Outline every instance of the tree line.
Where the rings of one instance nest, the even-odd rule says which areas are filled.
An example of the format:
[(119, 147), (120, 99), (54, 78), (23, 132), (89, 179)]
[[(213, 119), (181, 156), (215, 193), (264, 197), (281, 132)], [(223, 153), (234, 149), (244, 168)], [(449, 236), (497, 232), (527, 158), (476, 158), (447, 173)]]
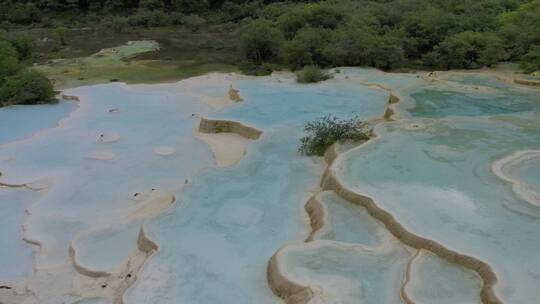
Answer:
[(371, 66), (387, 70), (403, 68), (466, 69), (490, 66), (502, 61), (520, 62), (523, 69), (528, 73), (540, 69), (540, 0), (334, 0), (312, 1), (214, 0), (0, 0), (0, 22), (6, 27), (13, 25), (57, 26), (84, 26), (107, 23), (109, 28), (118, 30), (140, 26), (151, 27), (177, 25), (188, 25), (195, 31), (204, 26), (224, 25), (237, 31), (241, 37), (238, 47), (243, 59), (240, 67), (245, 71), (261, 75), (277, 68), (285, 67), (295, 70), (307, 66)]
[(31, 46), (29, 41), (22, 39), (0, 39), (0, 107), (3, 106), (17, 104), (37, 104), (55, 102), (54, 96), (55, 94), (51, 82), (40, 72), (26, 68), (24, 61), (29, 57), (31, 50)]
[(256, 68), (262, 68), (269, 63), (279, 62), (294, 70), (307, 65), (332, 66), (371, 66), (387, 70), (408, 67), (444, 69), (469, 69), (490, 66), (502, 61), (519, 61), (526, 73), (540, 69), (540, 1), (484, 0), (479, 1), (409, 0), (385, 1), (361, 1), (340, 0), (311, 3), (274, 3), (262, 9), (256, 18), (243, 26), (241, 50), (245, 58)]

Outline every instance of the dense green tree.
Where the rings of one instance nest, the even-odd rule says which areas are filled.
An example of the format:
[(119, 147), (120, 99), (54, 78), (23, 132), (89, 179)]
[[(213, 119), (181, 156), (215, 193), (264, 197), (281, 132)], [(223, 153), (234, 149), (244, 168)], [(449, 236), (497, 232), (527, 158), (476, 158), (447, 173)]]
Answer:
[(491, 31), (497, 28), (498, 24), (497, 19), (500, 14), (510, 9), (514, 9), (523, 1), (505, 0), (484, 0), (480, 1), (476, 0), (468, 0), (464, 1), (452, 1), (450, 8), (453, 13), (459, 16), (461, 26), (464, 30), (483, 31)]
[(33, 47), (32, 48), (32, 43), (30, 39), (25, 37), (16, 36), (14, 37), (10, 37), (6, 39), (16, 50), (18, 55), (18, 60), (23, 60), (27, 59), (31, 56)]
[(485, 33), (466, 31), (449, 37), (436, 47), (433, 53), (429, 54), (426, 58), (427, 63), (447, 69), (458, 68), (478, 68), (484, 66), (490, 66), (506, 58), (506, 56), (501, 39), (492, 33)]
[(366, 66), (372, 64), (372, 59), (378, 48), (377, 37), (367, 26), (351, 26), (342, 27), (331, 34), (330, 42), (324, 50), (325, 57), (329, 59), (333, 65), (340, 66)]
[(29, 24), (39, 22), (43, 13), (31, 2), (13, 1), (2, 1), (0, 4), (0, 21), (4, 21), (15, 24)]
[(15, 48), (9, 42), (0, 40), (0, 85), (5, 81), (5, 78), (17, 72), (20, 68), (20, 66), (18, 58), (18, 54)]
[(293, 69), (297, 69), (307, 65), (326, 65), (329, 63), (325, 60), (324, 49), (328, 42), (328, 33), (326, 30), (309, 27), (304, 27), (296, 33), (293, 39), (286, 42), (283, 45), (280, 52), (281, 57), (287, 65)]
[(344, 18), (344, 13), (340, 7), (332, 3), (323, 2), (307, 7), (308, 12), (306, 15), (308, 23), (313, 27), (319, 27), (331, 29), (335, 29), (338, 25)]
[(55, 94), (51, 82), (42, 74), (36, 71), (22, 71), (12, 76), (8, 76), (0, 88), (0, 105), (25, 104), (36, 104), (49, 103), (54, 100), (54, 96)]
[(540, 45), (540, 0), (533, 0), (527, 2), (520, 6), (517, 10), (505, 13), (500, 16), (499, 20), (502, 25), (500, 31), (501, 35), (505, 40), (506, 47), (509, 51), (510, 59), (518, 60), (532, 48), (536, 46)]
[(137, 14), (131, 15), (127, 18), (127, 24), (132, 26), (155, 27), (161, 26), (170, 25), (168, 17), (169, 16), (160, 10), (148, 11), (150, 10), (138, 10)]
[(533, 46), (521, 59), (521, 68), (526, 72), (533, 72), (539, 70), (540, 70), (540, 46)]
[[(7, 30), (26, 25), (54, 28), (96, 27), (120, 32), (131, 27), (152, 27), (178, 25), (197, 31), (204, 25), (209, 29), (238, 29), (241, 36), (240, 45), (235, 45), (250, 62), (242, 63), (260, 68), (265, 63), (265, 71), (279, 63), (295, 70), (307, 65), (367, 65), (387, 69), (398, 68), (402, 66), (429, 66), (445, 68), (473, 68), (492, 65), (502, 60), (521, 61), (528, 71), (535, 65), (536, 47), (540, 45), (540, 0), (461, 0), (457, 1), (441, 0), (326, 0), (304, 1), (242, 0), (0, 0), (0, 25)], [(27, 62), (29, 45), (12, 41), (18, 52), (20, 61)], [(65, 30), (61, 35), (56, 35), (61, 45), (66, 45)], [(255, 25), (250, 21), (265, 18), (266, 25)], [(5, 65), (13, 65), (13, 59), (2, 59)]]
[(209, 2), (206, 0), (171, 0), (171, 6), (174, 10), (187, 14), (196, 14), (204, 12), (208, 10), (209, 8)]
[(394, 69), (402, 67), (405, 61), (404, 52), (401, 39), (397, 37), (392, 33), (388, 33), (383, 36), (377, 38), (377, 49), (373, 55), (373, 66), (382, 69), (387, 70)]
[(477, 45), (478, 51), (478, 55), (477, 62), (482, 66), (491, 67), (498, 63), (507, 59), (508, 55), (504, 49), (504, 45), (502, 40), (496, 35), (492, 33), (486, 32), (488, 33), (481, 33), (482, 37), (479, 41)]
[(19, 57), (17, 50), (10, 41), (4, 40), (0, 40), (0, 58), (8, 57), (12, 57), (17, 58)]
[(430, 6), (427, 8), (419, 12), (411, 12), (404, 15), (403, 26), (408, 36), (413, 39), (414, 47), (409, 50), (408, 56), (418, 58), (423, 54), (431, 51), (434, 47), (445, 39), (449, 33), (456, 33), (461, 31), (460, 21), (458, 17), (439, 8)]
[(259, 9), (264, 5), (262, 0), (258, 0), (254, 1), (246, 2), (242, 3), (238, 3), (231, 1), (225, 1), (220, 9), (225, 17), (224, 20), (227, 21), (238, 21), (250, 17), (254, 17)]
[(189, 28), (192, 32), (196, 32), (206, 23), (205, 19), (195, 14), (194, 14), (183, 17), (181, 21), (183, 23), (182, 24)]
[(0, 40), (0, 106), (15, 104), (28, 104), (52, 102), (54, 95), (53, 87), (51, 83), (42, 73), (35, 71), (25, 71), (19, 62), (19, 58), (22, 58), (18, 52), (16, 46), (24, 52), (26, 57), (30, 52), (30, 46), (20, 38), (16, 38), (11, 42), (7, 40)]
[(349, 119), (339, 119), (337, 116), (327, 115), (307, 123), (304, 128), (306, 135), (300, 139), (300, 143), (299, 152), (305, 155), (312, 156), (323, 156), (327, 149), (336, 142), (345, 142), (349, 141), (356, 142), (368, 140), (371, 136), (372, 132), (372, 128), (368, 123), (361, 121), (357, 116)]
[(249, 23), (243, 30), (241, 36), (241, 51), (244, 58), (255, 63), (260, 63), (277, 58), (278, 53), (283, 40), (283, 37), (281, 33), (276, 27), (274, 23), (270, 21), (262, 19), (258, 19)]
[(281, 2), (272, 2), (261, 7), (257, 13), (257, 17), (275, 21), (280, 17), (288, 13), (294, 11), (298, 7), (302, 5), (301, 3)]
[(297, 72), (296, 74), (297, 80), (297, 82), (302, 83), (314, 83), (326, 80), (331, 78), (333, 76), (328, 73), (322, 70), (317, 66), (305, 66), (302, 70)]
[(161, 0), (140, 0), (139, 3), (139, 8), (143, 9), (144, 10), (150, 10), (162, 9), (164, 6), (164, 2)]
[(278, 19), (278, 24), (284, 35), (288, 39), (292, 39), (296, 35), (297, 31), (306, 26), (307, 24), (307, 15), (305, 11), (301, 9), (294, 9), (282, 15)]

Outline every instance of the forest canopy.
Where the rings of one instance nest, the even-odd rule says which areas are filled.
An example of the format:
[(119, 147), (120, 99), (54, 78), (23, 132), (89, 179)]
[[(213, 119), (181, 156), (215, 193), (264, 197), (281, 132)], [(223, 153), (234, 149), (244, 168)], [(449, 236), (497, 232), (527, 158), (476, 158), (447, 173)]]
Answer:
[(55, 93), (51, 83), (44, 75), (39, 72), (26, 69), (21, 61), (25, 60), (29, 54), (28, 45), (24, 40), (15, 40), (11, 41), (0, 38), (0, 107), (3, 106), (17, 104), (37, 104), (55, 102), (54, 97)]
[(526, 73), (540, 69), (540, 0), (381, 0), (377, 1), (357, 0), (295, 1), (227, 0), (0, 0), (0, 22), (4, 28), (20, 26), (49, 27), (81, 27), (107, 24), (110, 30), (131, 27), (154, 27), (184, 25), (196, 31), (205, 26), (222, 25), (237, 32), (240, 38), (236, 47), (243, 61), (240, 67), (251, 73), (267, 72), (278, 66), (296, 70), (308, 66), (330, 67), (335, 66), (371, 66), (387, 70), (405, 68), (451, 69), (466, 69), (490, 66), (503, 61), (519, 62)]

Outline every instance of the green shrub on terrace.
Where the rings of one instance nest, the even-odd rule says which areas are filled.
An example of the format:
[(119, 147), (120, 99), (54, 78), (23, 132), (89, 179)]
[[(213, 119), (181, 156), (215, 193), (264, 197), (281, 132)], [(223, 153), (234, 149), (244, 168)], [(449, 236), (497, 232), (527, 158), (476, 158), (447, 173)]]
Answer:
[(304, 155), (309, 156), (322, 156), (331, 145), (337, 142), (341, 142), (352, 141), (356, 142), (366, 140), (370, 138), (372, 131), (370, 125), (365, 122), (361, 121), (357, 116), (349, 119), (340, 119), (335, 116), (328, 115), (319, 118), (306, 124), (304, 129), (307, 134), (306, 136), (301, 138), (300, 143), (299, 152)]
[(331, 75), (326, 72), (322, 70), (317, 66), (306, 66), (302, 69), (304, 70), (298, 71), (296, 74), (298, 83), (314, 83), (326, 80), (332, 77)]
[(4, 82), (0, 89), (0, 106), (19, 104), (40, 104), (51, 103), (55, 101), (54, 97), (55, 93), (51, 83), (41, 72), (29, 70), (31, 71), (22, 71), (12, 76), (6, 77)]

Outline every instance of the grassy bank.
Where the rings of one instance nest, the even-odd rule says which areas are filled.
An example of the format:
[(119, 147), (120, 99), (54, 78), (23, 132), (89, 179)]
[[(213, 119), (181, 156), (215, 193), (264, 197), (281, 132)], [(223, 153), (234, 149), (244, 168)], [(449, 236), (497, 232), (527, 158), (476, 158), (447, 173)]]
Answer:
[[(61, 44), (53, 29), (22, 29), (10, 31), (9, 36), (24, 37), (33, 43), (33, 53), (30, 59), (36, 68), (51, 78), (57, 88), (63, 88), (98, 83), (108, 82), (112, 80), (130, 83), (148, 83), (178, 80), (214, 71), (236, 71), (235, 63), (238, 62), (237, 39), (235, 32), (209, 28), (202, 32), (196, 32), (180, 27), (163, 27), (159, 28), (137, 28), (120, 32), (107, 31), (99, 29), (74, 29), (66, 31), (63, 38), (65, 45)], [(133, 43), (129, 45), (129, 41), (146, 41), (151, 40), (158, 43), (159, 49), (144, 43)]]

